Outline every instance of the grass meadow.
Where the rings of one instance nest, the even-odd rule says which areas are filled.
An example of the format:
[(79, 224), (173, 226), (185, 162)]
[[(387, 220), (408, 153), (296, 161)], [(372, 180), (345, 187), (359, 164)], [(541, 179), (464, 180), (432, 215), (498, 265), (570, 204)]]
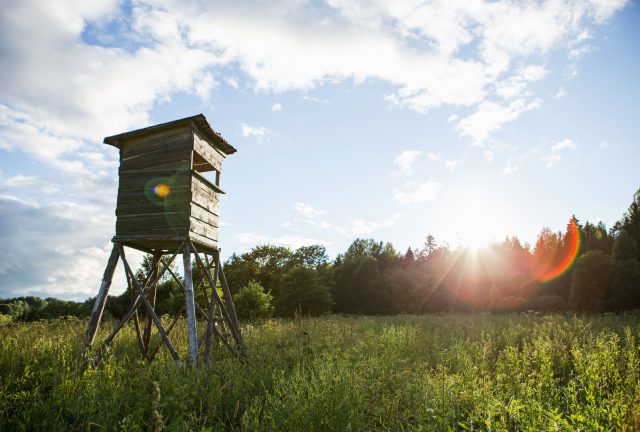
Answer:
[[(634, 430), (640, 374), (640, 314), (579, 316), (516, 314), (498, 315), (474, 314), (380, 317), (337, 317), (278, 319), (242, 324), (252, 364), (231, 360), (225, 351), (217, 351), (207, 384), (205, 369), (177, 368), (165, 348), (151, 365), (141, 359), (133, 325), (122, 331), (101, 365), (74, 378), (74, 366), (86, 321), (27, 322), (0, 329), (0, 431), (207, 431), (211, 430), (292, 431), (365, 431), (369, 430), (430, 431), (588, 431)], [(175, 328), (171, 336), (182, 358), (186, 358), (187, 334), (184, 320)], [(104, 339), (116, 322), (102, 324), (96, 343)]]

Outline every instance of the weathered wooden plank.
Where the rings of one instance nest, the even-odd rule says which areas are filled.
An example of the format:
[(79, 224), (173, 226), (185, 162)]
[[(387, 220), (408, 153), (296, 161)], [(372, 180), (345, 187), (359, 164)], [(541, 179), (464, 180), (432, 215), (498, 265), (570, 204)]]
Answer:
[(157, 140), (184, 133), (188, 133), (191, 134), (192, 129), (190, 125), (183, 125), (153, 133), (147, 134), (137, 137), (126, 139), (122, 141), (123, 147), (127, 147), (134, 146), (148, 142)]
[(197, 193), (214, 200), (219, 200), (221, 194), (202, 181), (196, 173), (192, 179), (191, 185), (191, 189), (192, 193)]
[(191, 199), (193, 203), (218, 216), (220, 215), (220, 205), (218, 200), (213, 200), (205, 196), (201, 195), (197, 193), (193, 193)]
[(121, 151), (122, 159), (125, 160), (131, 157), (169, 147), (176, 145), (182, 145), (186, 147), (191, 147), (192, 134), (187, 130), (177, 134), (160, 136), (153, 139), (148, 139), (132, 144), (128, 141), (124, 141), (124, 145)]
[(194, 243), (198, 245), (201, 245), (212, 250), (217, 250), (218, 248), (217, 247), (218, 241), (200, 235), (194, 232), (190, 232), (189, 235), (190, 240)]
[(120, 165), (120, 170), (124, 172), (125, 171), (134, 170), (157, 166), (180, 161), (191, 161), (191, 150), (188, 145), (181, 144), (145, 153), (121, 160)]
[[(218, 186), (216, 184), (199, 173), (194, 171), (193, 174), (193, 178), (198, 181), (198, 187), (202, 188), (212, 194), (219, 194), (225, 192)], [(220, 175), (216, 172), (216, 176)]]
[(207, 141), (202, 138), (196, 131), (194, 134), (194, 151), (198, 154), (212, 166), (217, 170), (221, 172), (222, 156), (218, 149), (213, 146)]
[(189, 185), (191, 181), (190, 170), (183, 170), (181, 171), (166, 171), (150, 173), (143, 172), (141, 173), (125, 173), (119, 176), (119, 191), (122, 191), (130, 189), (144, 189), (151, 180), (157, 179), (159, 183), (163, 183), (173, 187), (184, 185)]
[(215, 227), (198, 220), (190, 216), (190, 224), (189, 231), (200, 235), (204, 237), (208, 238), (217, 242), (218, 240), (218, 229)]
[(177, 212), (175, 213), (163, 213), (147, 215), (121, 216), (117, 218), (116, 225), (116, 232), (146, 231), (150, 230), (170, 228), (178, 229), (182, 227), (189, 226), (189, 216), (188, 212)]
[(121, 166), (119, 170), (119, 174), (121, 175), (124, 173), (138, 173), (147, 172), (151, 173), (167, 171), (168, 170), (172, 170), (176, 171), (181, 170), (186, 170), (190, 169), (191, 163), (190, 159), (188, 160), (183, 160), (175, 162), (165, 163), (155, 166), (149, 166), (145, 168), (135, 169), (125, 169)]
[[(119, 203), (116, 209), (116, 216), (120, 217), (121, 216), (146, 215), (158, 213), (175, 212), (189, 212), (192, 205), (186, 197), (178, 200), (166, 200), (160, 205), (156, 203), (147, 201), (123, 203)], [(213, 225), (213, 223), (207, 222)]]
[[(183, 185), (179, 186), (170, 187), (169, 193), (164, 197), (153, 195), (153, 192), (149, 193), (150, 191), (145, 192), (143, 188), (120, 191), (117, 198), (117, 204), (131, 203), (150, 202), (161, 203), (164, 201), (189, 199), (190, 193), (190, 186)], [(149, 200), (151, 196), (152, 201)]]
[(193, 203), (190, 203), (190, 215), (195, 218), (214, 227), (219, 228), (219, 216), (214, 214), (211, 212)]

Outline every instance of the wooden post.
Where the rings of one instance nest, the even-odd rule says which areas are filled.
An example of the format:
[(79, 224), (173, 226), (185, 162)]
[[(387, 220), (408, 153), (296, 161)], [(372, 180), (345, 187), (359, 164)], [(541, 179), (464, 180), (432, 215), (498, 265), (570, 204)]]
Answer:
[(86, 348), (92, 345), (96, 335), (104, 308), (113, 277), (118, 261), (118, 252), (115, 244), (114, 245), (103, 276), (101, 286), (98, 294), (96, 300), (80, 351), (78, 361), (76, 364), (76, 370), (78, 370), (81, 358)]
[[(139, 345), (141, 350), (141, 354), (144, 355), (144, 345), (141, 332), (138, 317), (136, 312), (133, 315), (134, 324)], [(136, 300), (134, 289), (129, 276), (125, 271), (127, 279), (127, 288), (130, 294), (130, 298), (133, 304), (135, 304)]]
[[(211, 345), (211, 341), (215, 324), (215, 320), (214, 320), (216, 305), (215, 300), (215, 296), (212, 292), (211, 301), (209, 305), (209, 313), (207, 327), (206, 339), (205, 358), (205, 363), (208, 372), (209, 369), (210, 361)], [(219, 269), (219, 265), (220, 264), (216, 264), (214, 273), (212, 291), (217, 290), (217, 285)], [(215, 262), (219, 263), (219, 254), (216, 250)], [(205, 269), (208, 275), (210, 271), (209, 266)]]
[[(161, 258), (163, 254), (153, 254), (153, 260), (151, 274), (151, 280), (157, 281), (151, 286), (150, 286), (147, 294), (147, 298), (153, 310), (155, 307), (155, 300), (157, 285), (158, 267), (157, 265)], [(151, 311), (147, 310), (144, 323), (143, 344), (143, 356), (147, 356), (149, 347), (149, 343), (153, 324), (151, 316)]]
[(195, 305), (191, 266), (191, 257), (190, 242), (185, 242), (183, 249), (183, 259), (184, 269), (185, 291), (188, 331), (188, 346), (189, 344), (188, 360), (190, 364), (198, 365), (198, 346), (196, 322), (195, 309)]
[[(241, 348), (242, 352), (245, 357), (248, 357), (245, 346), (238, 328), (236, 319), (235, 324), (229, 314), (227, 309), (225, 305), (222, 301), (217, 292), (217, 290), (212, 290), (212, 295), (216, 300), (220, 304), (223, 315), (227, 320), (228, 325), (235, 339), (238, 343)], [(195, 246), (191, 245), (194, 249), (196, 259), (200, 268), (203, 268), (204, 266), (195, 248)], [(213, 281), (209, 272), (205, 272), (205, 274), (209, 280), (210, 283), (213, 287), (214, 285)], [(221, 277), (221, 281), (223, 284), (223, 290), (225, 282), (223, 278), (222, 280), (223, 274), (221, 267), (219, 271)], [(232, 307), (233, 307), (231, 298), (229, 301)], [(220, 261), (218, 258), (218, 265)]]

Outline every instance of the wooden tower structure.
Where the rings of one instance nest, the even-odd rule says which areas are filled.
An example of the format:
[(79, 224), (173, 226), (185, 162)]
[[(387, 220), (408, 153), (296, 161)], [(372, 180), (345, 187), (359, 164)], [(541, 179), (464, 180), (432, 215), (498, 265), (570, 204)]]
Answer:
[[(180, 316), (186, 311), (188, 327), (188, 363), (198, 365), (200, 350), (204, 345), (204, 359), (208, 369), (213, 338), (232, 352), (232, 356), (247, 356), (246, 350), (228, 286), (222, 270), (218, 245), (219, 203), (220, 194), (226, 193), (220, 188), (221, 165), (224, 158), (237, 150), (213, 130), (203, 114), (104, 138), (104, 143), (118, 148), (120, 152), (119, 183), (116, 214), (116, 233), (112, 240), (113, 247), (85, 335), (78, 364), (82, 363), (85, 351), (92, 346), (98, 329), (117, 263), (122, 260), (127, 276), (132, 305), (111, 334), (102, 344), (94, 358), (97, 363), (125, 323), (133, 318), (142, 354), (151, 362), (164, 343), (179, 366), (182, 362), (169, 338), (170, 333)], [(154, 311), (156, 286), (167, 271), (185, 291), (186, 302), (168, 328), (164, 328)], [(153, 254), (152, 269), (145, 281), (138, 281), (125, 257), (125, 246)], [(169, 267), (180, 253), (184, 267), (184, 285)], [(207, 326), (203, 336), (198, 340), (196, 321), (196, 312), (204, 316)], [(149, 347), (153, 324), (163, 338), (153, 351)], [(202, 289), (207, 303), (203, 308), (195, 301), (194, 290)], [(195, 283), (192, 273), (192, 254), (195, 258), (201, 278)], [(141, 329), (136, 310), (144, 303), (146, 316)], [(222, 289), (222, 298), (217, 291), (218, 280)], [(206, 172), (211, 172), (210, 180), (202, 176)]]

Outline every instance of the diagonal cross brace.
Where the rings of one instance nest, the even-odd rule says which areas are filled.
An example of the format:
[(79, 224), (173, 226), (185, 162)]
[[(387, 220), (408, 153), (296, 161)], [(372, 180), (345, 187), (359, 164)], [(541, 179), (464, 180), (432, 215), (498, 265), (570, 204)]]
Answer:
[(138, 291), (140, 297), (149, 311), (154, 322), (172, 355), (172, 356), (180, 368), (182, 364), (178, 355), (170, 341), (153, 309), (150, 304), (125, 258), (122, 247), (118, 242), (114, 242), (125, 267), (125, 269), (130, 276), (134, 285)]
[[(126, 324), (142, 303), (142, 299), (138, 295), (132, 303), (132, 305), (116, 327), (102, 345), (96, 356), (95, 363), (99, 363), (103, 353), (107, 346), (114, 340), (118, 333)], [(182, 249), (184, 243), (179, 247), (165, 266), (155, 279), (153, 283), (157, 283), (171, 264), (177, 255)], [(149, 283), (152, 273), (150, 273), (145, 280), (144, 288), (150, 286)], [(125, 272), (130, 279), (129, 273), (125, 271)], [(122, 250), (123, 255), (124, 257), (124, 250)], [(117, 250), (114, 245), (114, 250)], [(158, 260), (158, 265), (161, 263)]]
[[(223, 316), (228, 318), (227, 321), (234, 337), (239, 344), (245, 356), (247, 356), (246, 349), (239, 334), (236, 324), (230, 317), (230, 316), (225, 305), (220, 298), (218, 294), (216, 289), (212, 289), (212, 295), (214, 299), (220, 304)], [(212, 287), (215, 287), (212, 280), (210, 272), (204, 271), (204, 265), (202, 261), (196, 248), (191, 244), (194, 250), (197, 263), (200, 267), (204, 272), (208, 279)], [(218, 258), (218, 266), (220, 262)]]

